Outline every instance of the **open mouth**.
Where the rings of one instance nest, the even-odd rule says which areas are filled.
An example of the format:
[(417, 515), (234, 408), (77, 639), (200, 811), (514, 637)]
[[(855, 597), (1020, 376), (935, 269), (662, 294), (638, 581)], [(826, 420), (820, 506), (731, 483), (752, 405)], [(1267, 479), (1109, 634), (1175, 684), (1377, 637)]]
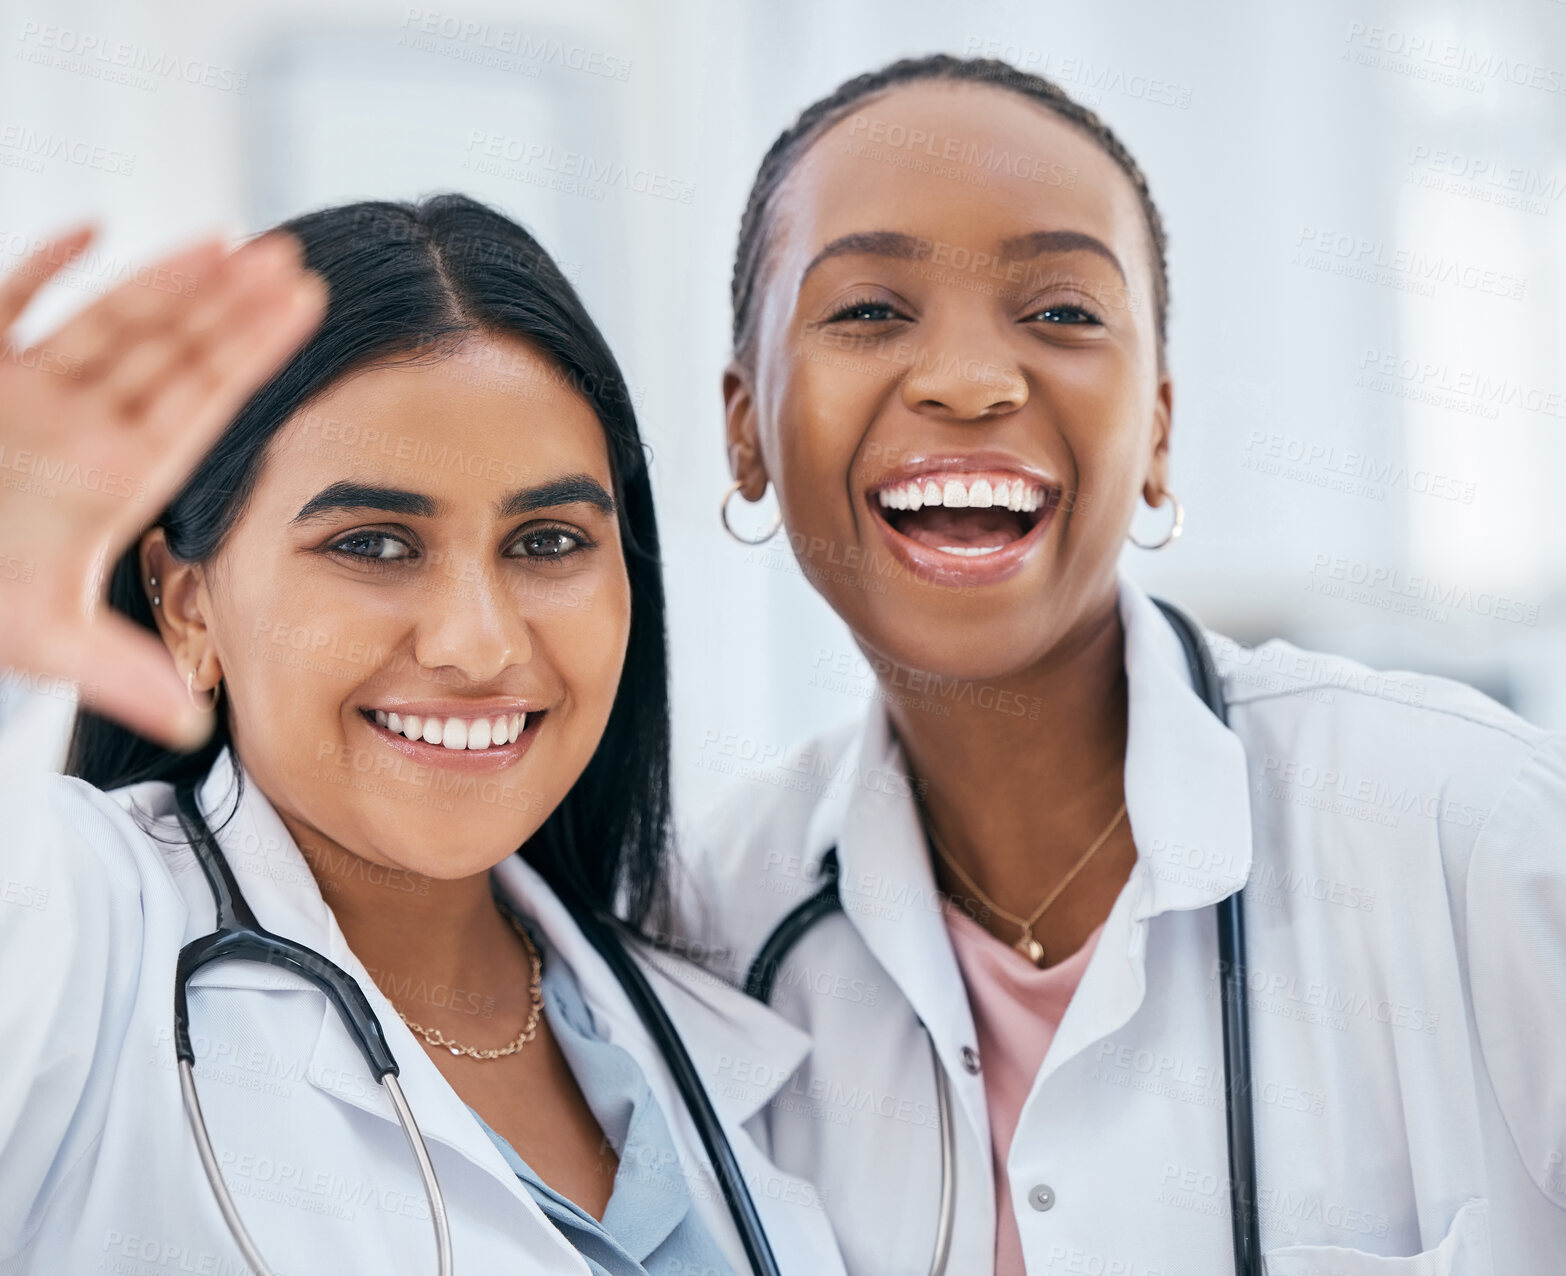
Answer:
[(1049, 518), (1061, 500), (1061, 488), (1021, 475), (1006, 471), (958, 472), (941, 470), (883, 484), (870, 493), (872, 505), (893, 531), (927, 550), (960, 558), (979, 559), (1002, 552), (1022, 541)]
[(357, 713), (385, 745), (419, 763), (461, 771), (492, 772), (515, 764), (529, 749), (548, 713), (543, 710), (525, 712), (514, 710), (477, 715), (417, 714), (361, 705)]

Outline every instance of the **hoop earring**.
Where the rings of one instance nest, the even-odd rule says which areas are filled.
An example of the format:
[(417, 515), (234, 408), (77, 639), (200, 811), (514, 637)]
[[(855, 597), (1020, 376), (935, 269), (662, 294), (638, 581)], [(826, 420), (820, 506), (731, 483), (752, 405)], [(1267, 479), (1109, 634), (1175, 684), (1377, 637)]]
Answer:
[(1161, 540), (1153, 543), (1146, 543), (1139, 541), (1128, 532), (1126, 538), (1132, 545), (1145, 550), (1159, 550), (1165, 548), (1180, 536), (1183, 528), (1184, 513), (1182, 504), (1172, 491), (1165, 491), (1174, 507), (1174, 520), (1169, 530)]
[(193, 687), (193, 681), (196, 671), (194, 667), (187, 675), (187, 693), (193, 705), (202, 712), (214, 712), (218, 702), (221, 683), (211, 689), (211, 699), (204, 705), (196, 699)]
[(728, 514), (729, 503), (733, 497), (744, 485), (743, 480), (737, 480), (728, 487), (720, 506), (720, 517), (724, 530), (736, 541), (742, 544), (753, 546), (761, 544), (771, 539), (782, 526), (781, 510), (772, 526), (758, 538), (752, 539), (739, 535), (730, 525)]

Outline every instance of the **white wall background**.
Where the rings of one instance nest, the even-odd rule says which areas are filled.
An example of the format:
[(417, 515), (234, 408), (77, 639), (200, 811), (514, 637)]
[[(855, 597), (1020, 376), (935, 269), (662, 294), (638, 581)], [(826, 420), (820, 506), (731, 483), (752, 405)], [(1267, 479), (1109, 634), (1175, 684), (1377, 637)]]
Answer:
[[(1245, 641), (1283, 634), (1304, 645), (1471, 680), (1536, 720), (1566, 727), (1566, 108), (1566, 2), (1377, 4), (937, 3), (933, 0), (572, 1), (453, 0), (441, 8), (373, 0), (178, 0), (132, 5), (101, 0), (0, 0), (0, 257), (13, 259), (27, 238), (88, 213), (106, 221), (102, 260), (39, 312), (34, 329), (76, 306), (115, 269), (214, 222), (252, 230), (321, 203), (462, 189), (497, 204), (533, 228), (573, 276), (623, 362), (655, 452), (675, 654), (677, 792), (688, 814), (715, 794), (713, 735), (732, 731), (764, 751), (859, 712), (864, 698), (815, 685), (816, 666), (852, 648), (846, 633), (778, 552), (749, 551), (724, 539), (715, 514), (726, 481), (718, 384), (727, 349), (727, 286), (738, 216), (759, 156), (799, 109), (846, 77), (906, 53), (995, 53), (1055, 78), (1107, 118), (1143, 163), (1170, 230), (1176, 420), (1174, 486), (1187, 508), (1186, 536), (1166, 554), (1131, 553), (1138, 578)], [(694, 189), (689, 203), (612, 186), (588, 191), (552, 188), (550, 158), (484, 167), (483, 149), (497, 133), (505, 151), (534, 142)], [(36, 721), (19, 764), (57, 757), (69, 698), (25, 692), (9, 678), (11, 709)], [(1334, 571), (1386, 583), (1324, 594)], [(101, 148), (87, 164), (58, 155), (58, 141)]]

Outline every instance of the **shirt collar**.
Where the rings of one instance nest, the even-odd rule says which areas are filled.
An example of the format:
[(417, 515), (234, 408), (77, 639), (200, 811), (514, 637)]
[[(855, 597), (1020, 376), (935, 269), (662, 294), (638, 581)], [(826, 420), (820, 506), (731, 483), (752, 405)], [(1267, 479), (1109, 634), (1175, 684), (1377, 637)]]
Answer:
[[(1179, 636), (1147, 593), (1123, 571), (1118, 575), (1118, 606), (1124, 632), (1124, 659), (1128, 682), (1128, 732), (1124, 782), (1128, 814), (1139, 857), (1132, 884), (1137, 896), (1132, 918), (1142, 920), (1170, 910), (1191, 910), (1215, 903), (1242, 887), (1249, 876), (1252, 854), (1247, 765), (1243, 745), (1235, 733), (1218, 720), (1194, 689)], [(936, 891), (913, 798), (916, 788), (882, 702), (875, 700), (834, 779), (839, 787), (820, 803), (811, 822), (810, 844), (816, 856), (837, 843), (846, 876), (852, 869), (857, 887), (897, 903), (929, 904)]]

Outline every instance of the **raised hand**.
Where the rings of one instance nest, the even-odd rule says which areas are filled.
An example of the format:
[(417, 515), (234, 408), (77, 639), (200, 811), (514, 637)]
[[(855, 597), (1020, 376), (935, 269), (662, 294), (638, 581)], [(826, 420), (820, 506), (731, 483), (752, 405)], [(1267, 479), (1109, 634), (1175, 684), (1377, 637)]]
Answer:
[(325, 312), (326, 290), (320, 279), (303, 268), (297, 240), (273, 233), (230, 253), (219, 238), (196, 243), (158, 263), (81, 312), (51, 336), (23, 349), (12, 339), (12, 326), (43, 285), (92, 240), (86, 228), (45, 244), (0, 283), (0, 642), (0, 665), (76, 682), (84, 705), (170, 747), (193, 748), (209, 736), (213, 719), (195, 709), (163, 643), (108, 607), (103, 597), (105, 572), (163, 509), (244, 402), (308, 336)]

